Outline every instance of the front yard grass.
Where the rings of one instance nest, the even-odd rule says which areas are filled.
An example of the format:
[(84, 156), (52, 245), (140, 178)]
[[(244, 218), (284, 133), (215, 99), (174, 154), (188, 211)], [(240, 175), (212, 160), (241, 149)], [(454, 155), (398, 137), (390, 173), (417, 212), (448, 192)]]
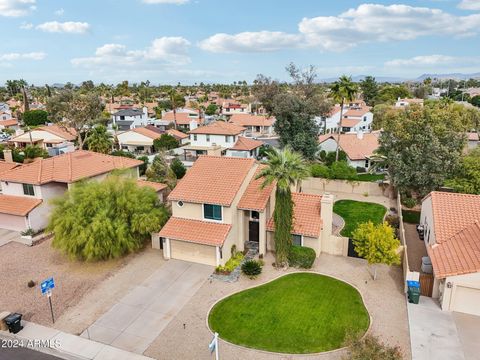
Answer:
[(296, 273), (281, 277), (269, 283), (237, 293), (221, 301), (214, 306), (209, 315), (209, 325), (212, 330), (218, 332), (221, 338), (236, 344), (252, 348), (282, 353), (293, 353), (297, 354), (321, 352), (342, 347), (347, 331), (363, 333), (368, 329), (370, 319), (361, 297), (357, 290), (346, 283), (327, 276), (311, 273)]
[(351, 237), (351, 235), (355, 230), (359, 224), (371, 221), (375, 224), (378, 224), (382, 222), (387, 209), (380, 204), (350, 200), (340, 200), (334, 203), (333, 211), (344, 219), (345, 225), (341, 231), (341, 235), (347, 237)]

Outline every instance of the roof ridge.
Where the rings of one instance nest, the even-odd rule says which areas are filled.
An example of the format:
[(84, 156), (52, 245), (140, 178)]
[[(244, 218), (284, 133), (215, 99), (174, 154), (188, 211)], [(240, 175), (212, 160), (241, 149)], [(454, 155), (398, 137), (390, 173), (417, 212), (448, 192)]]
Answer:
[(37, 179), (38, 183), (41, 183), (42, 174), (43, 166), (42, 167), (43, 162), (43, 158), (41, 160), (40, 158), (39, 164), (39, 168), (38, 177)]

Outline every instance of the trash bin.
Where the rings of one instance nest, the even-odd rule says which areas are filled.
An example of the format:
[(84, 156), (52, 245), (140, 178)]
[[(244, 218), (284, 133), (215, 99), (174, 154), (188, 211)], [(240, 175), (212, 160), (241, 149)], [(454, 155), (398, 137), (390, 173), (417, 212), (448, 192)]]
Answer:
[(24, 328), (21, 325), (22, 314), (16, 313), (12, 313), (4, 319), (10, 333), (14, 333), (15, 334)]
[(418, 304), (419, 303), (420, 293), (420, 283), (417, 281), (407, 281), (408, 289), (408, 299), (410, 303)]

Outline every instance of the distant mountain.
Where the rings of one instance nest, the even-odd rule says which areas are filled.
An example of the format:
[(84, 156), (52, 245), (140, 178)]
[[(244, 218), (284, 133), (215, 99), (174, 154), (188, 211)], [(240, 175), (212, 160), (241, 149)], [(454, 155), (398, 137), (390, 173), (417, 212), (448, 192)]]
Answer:
[[(378, 76), (374, 76), (376, 81), (378, 82), (382, 82), (399, 83), (407, 80), (406, 78), (394, 77), (382, 76), (376, 77)], [(352, 76), (352, 80), (355, 82), (358, 82), (363, 80), (368, 76), (366, 75), (355, 75), (357, 76)], [(337, 78), (324, 78), (326, 79), (321, 79), (321, 82), (331, 83), (339, 79)]]
[(463, 80), (472, 78), (476, 79), (480, 79), (480, 72), (476, 73), (465, 74), (461, 73), (439, 74), (424, 74), (413, 80), (416, 81), (422, 81), (428, 78), (435, 79), (446, 79), (459, 80)]
[(65, 84), (57, 83), (55, 83), (51, 85), (52, 88), (63, 89), (65, 86)]

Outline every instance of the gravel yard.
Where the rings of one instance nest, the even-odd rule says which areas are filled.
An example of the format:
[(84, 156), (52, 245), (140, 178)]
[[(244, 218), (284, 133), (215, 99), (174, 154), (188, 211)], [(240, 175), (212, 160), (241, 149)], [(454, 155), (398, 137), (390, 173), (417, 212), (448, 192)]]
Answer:
[[(54, 277), (56, 287), (53, 291), (52, 300), (56, 318), (80, 301), (85, 293), (129, 262), (136, 255), (131, 255), (119, 260), (95, 263), (84, 263), (70, 260), (56, 250), (51, 248), (51, 238), (31, 247), (12, 242), (0, 247), (0, 311), (21, 312), (25, 320), (44, 325), (51, 326), (51, 317), (46, 297), (41, 295), (40, 282), (51, 276)], [(27, 285), (29, 280), (35, 281), (37, 285), (31, 289)]]

